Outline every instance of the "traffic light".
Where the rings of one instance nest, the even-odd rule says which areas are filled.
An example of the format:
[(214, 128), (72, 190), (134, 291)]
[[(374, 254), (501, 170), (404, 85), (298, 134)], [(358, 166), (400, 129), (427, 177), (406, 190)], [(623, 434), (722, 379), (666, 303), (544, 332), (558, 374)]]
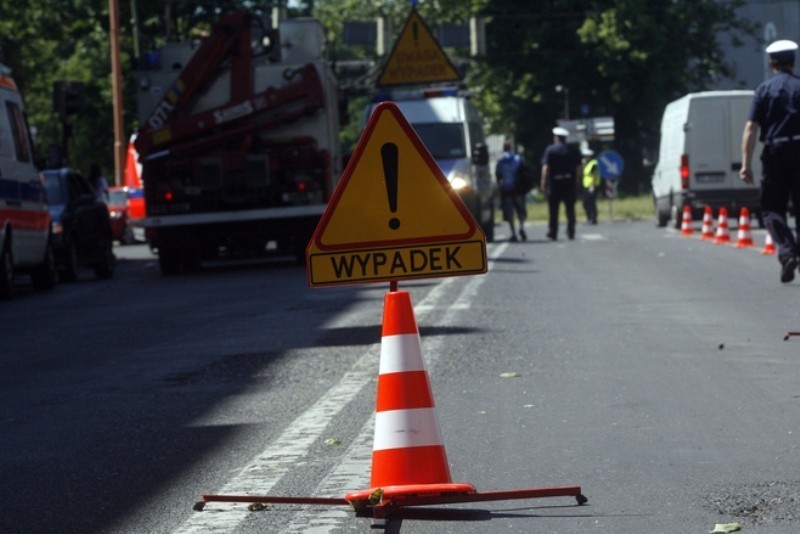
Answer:
[(53, 82), (53, 109), (64, 121), (67, 116), (82, 112), (85, 108), (85, 85), (80, 82), (62, 81)]

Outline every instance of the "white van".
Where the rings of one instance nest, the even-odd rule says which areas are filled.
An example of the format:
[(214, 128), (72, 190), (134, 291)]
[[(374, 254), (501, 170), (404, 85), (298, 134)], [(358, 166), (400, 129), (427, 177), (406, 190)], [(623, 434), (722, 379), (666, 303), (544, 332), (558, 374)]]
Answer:
[(667, 105), (662, 118), (659, 157), (651, 180), (658, 226), (666, 226), (671, 218), (676, 227), (680, 227), (683, 206), (690, 205), (694, 221), (700, 219), (706, 206), (711, 206), (715, 213), (724, 205), (731, 217), (737, 217), (742, 207), (747, 207), (753, 216), (761, 220), (759, 197), (761, 174), (760, 154), (761, 143), (756, 149), (753, 165), (755, 184), (747, 186), (739, 177), (742, 135), (753, 97), (753, 91), (735, 90), (691, 93)]
[(496, 188), (489, 165), (488, 151), (481, 118), (475, 106), (455, 88), (445, 88), (379, 94), (373, 103), (368, 106), (365, 115), (365, 123), (375, 107), (382, 101), (390, 100), (395, 103), (411, 125), (450, 183), (481, 227), (488, 243), (494, 240), (494, 214), (496, 198)]
[(22, 100), (8, 69), (0, 63), (0, 299), (9, 296), (13, 290), (15, 273), (29, 273), (32, 277), (34, 287), (38, 289), (52, 289), (56, 280), (55, 262), (50, 244), (51, 219), (46, 201), (43, 180), (36, 167)]

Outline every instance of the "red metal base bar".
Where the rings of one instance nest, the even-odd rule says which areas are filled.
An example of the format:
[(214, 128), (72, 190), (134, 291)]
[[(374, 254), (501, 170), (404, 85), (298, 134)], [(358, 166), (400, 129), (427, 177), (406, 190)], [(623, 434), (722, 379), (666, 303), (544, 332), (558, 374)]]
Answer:
[(788, 341), (790, 337), (795, 336), (800, 336), (800, 332), (795, 332), (791, 331), (787, 333), (788, 334), (784, 337), (784, 341)]
[(429, 505), (528, 499), (551, 497), (574, 496), (580, 506), (588, 501), (581, 491), (580, 485), (560, 487), (507, 490), (485, 492), (420, 495), (396, 495), (388, 496), (374, 495), (382, 500), (376, 503), (370, 500), (350, 501), (338, 498), (303, 497), (232, 495), (203, 495), (201, 500), (194, 505), (195, 511), (201, 511), (207, 502), (219, 502), (242, 503), (344, 506), (351, 505), (359, 517), (387, 518), (394, 512), (403, 508)]
[(196, 503), (194, 507), (195, 511), (201, 511), (206, 503), (211, 502), (220, 502), (241, 503), (280, 504), (315, 505), (340, 506), (348, 506), (348, 501), (342, 498), (299, 497), (274, 496), (222, 495), (203, 495), (202, 500)]
[(491, 492), (429, 496), (413, 496), (405, 497), (397, 496), (383, 500), (378, 504), (371, 506), (362, 502), (360, 507), (352, 503), (358, 515), (362, 517), (387, 518), (394, 512), (403, 508), (428, 505), (481, 502), (529, 499), (550, 497), (571, 496), (575, 497), (579, 505), (585, 504), (589, 500), (582, 494), (579, 486), (510, 490), (495, 491)]

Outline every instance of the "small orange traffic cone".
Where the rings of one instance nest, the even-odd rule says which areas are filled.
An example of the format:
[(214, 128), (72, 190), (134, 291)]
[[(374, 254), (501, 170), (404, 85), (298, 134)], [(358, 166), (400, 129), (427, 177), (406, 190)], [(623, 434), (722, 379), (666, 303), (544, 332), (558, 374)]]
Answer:
[(692, 223), (692, 215), (690, 206), (686, 205), (683, 210), (681, 230), (680, 233), (686, 236), (693, 234)]
[(752, 239), (750, 221), (749, 209), (746, 207), (741, 207), (737, 235), (737, 241), (736, 248), (745, 248), (752, 247), (754, 243)]
[(475, 494), (473, 485), (452, 483), (448, 462), (440, 432), (427, 372), (424, 366), (418, 329), (414, 316), (409, 293), (404, 291), (393, 291), (386, 294), (384, 311), (375, 423), (370, 489), (350, 493), (344, 498), (356, 506), (361, 502), (384, 498), (402, 498), (406, 496), (446, 492), (454, 494)]
[(764, 248), (761, 253), (763, 255), (772, 255), (776, 254), (776, 249), (773, 240), (769, 231), (767, 231), (766, 236), (765, 244)]
[(705, 208), (702, 222), (701, 235), (701, 239), (706, 240), (710, 240), (714, 239), (714, 234), (712, 208), (708, 204)]
[(721, 206), (718, 219), (718, 225), (714, 243), (718, 244), (731, 243), (730, 234), (728, 224), (728, 216), (727, 209)]

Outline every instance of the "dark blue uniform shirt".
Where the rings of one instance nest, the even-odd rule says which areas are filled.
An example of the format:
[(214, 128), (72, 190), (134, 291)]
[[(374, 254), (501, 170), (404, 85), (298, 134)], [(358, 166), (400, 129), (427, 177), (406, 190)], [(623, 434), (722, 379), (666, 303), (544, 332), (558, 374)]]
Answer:
[(575, 178), (576, 167), (581, 164), (581, 158), (577, 151), (572, 149), (566, 143), (555, 143), (547, 146), (542, 158), (542, 164), (546, 164), (549, 166), (550, 178), (556, 180), (568, 178)]
[(800, 136), (800, 77), (796, 76), (790, 72), (782, 71), (777, 73), (762, 83), (756, 88), (748, 119), (759, 124), (760, 128), (760, 141), (768, 143), (777, 138), (788, 138), (792, 136)]

